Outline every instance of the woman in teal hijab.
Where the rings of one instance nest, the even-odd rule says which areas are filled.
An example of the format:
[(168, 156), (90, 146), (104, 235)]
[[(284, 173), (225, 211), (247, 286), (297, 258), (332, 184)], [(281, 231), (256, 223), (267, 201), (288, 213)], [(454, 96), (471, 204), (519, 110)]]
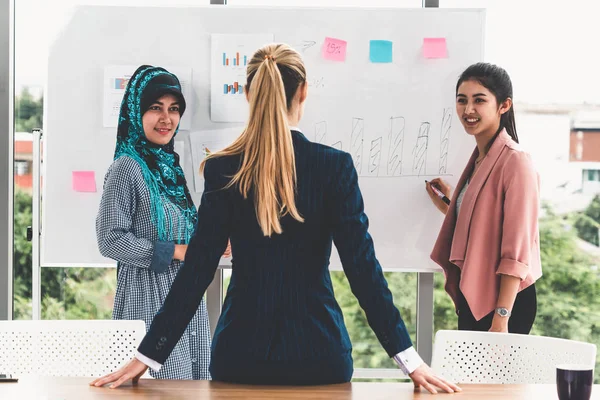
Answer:
[[(174, 152), (174, 141), (186, 104), (178, 78), (164, 69), (145, 65), (138, 68), (130, 79), (121, 105), (116, 148), (113, 163), (106, 174), (102, 198), (96, 222), (97, 239), (101, 254), (117, 261), (117, 286), (112, 319), (144, 320), (147, 328), (160, 308), (184, 259), (188, 244), (197, 223), (197, 212), (190, 195), (178, 154)], [(210, 360), (210, 332), (206, 304), (203, 300), (174, 351), (158, 372), (150, 371), (154, 377), (164, 379), (210, 379), (208, 368)]]

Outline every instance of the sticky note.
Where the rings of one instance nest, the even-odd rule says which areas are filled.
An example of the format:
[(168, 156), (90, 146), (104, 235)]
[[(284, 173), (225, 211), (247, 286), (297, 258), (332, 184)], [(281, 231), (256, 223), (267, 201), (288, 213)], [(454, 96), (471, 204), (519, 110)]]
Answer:
[(446, 38), (424, 38), (423, 45), (423, 56), (426, 58), (448, 58), (447, 51)]
[(340, 62), (344, 62), (346, 57), (347, 42), (343, 40), (327, 37), (326, 36), (322, 49), (322, 57), (327, 60), (335, 61)]
[(392, 42), (385, 40), (370, 40), (370, 54), (369, 58), (372, 63), (391, 63), (393, 59), (393, 55)]
[(72, 185), (73, 191), (78, 192), (96, 192), (95, 171), (72, 171)]

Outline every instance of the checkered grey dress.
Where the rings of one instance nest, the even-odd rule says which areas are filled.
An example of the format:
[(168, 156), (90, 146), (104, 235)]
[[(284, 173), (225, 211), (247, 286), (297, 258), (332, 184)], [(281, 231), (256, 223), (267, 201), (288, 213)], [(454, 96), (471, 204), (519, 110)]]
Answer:
[[(144, 320), (148, 331), (153, 318), (163, 303), (179, 269), (181, 263), (174, 260), (162, 274), (151, 270), (151, 264), (155, 242), (158, 238), (158, 232), (151, 219), (150, 195), (138, 163), (130, 157), (123, 156), (113, 162), (106, 175), (102, 198), (96, 222), (96, 228), (99, 248), (103, 255), (118, 261), (117, 276), (117, 286), (112, 319), (137, 320)], [(179, 342), (159, 372), (149, 371), (153, 377), (163, 379), (210, 379), (209, 369), (210, 355), (210, 333), (208, 317), (205, 301), (203, 299), (196, 313)], [(163, 204), (172, 229), (170, 240), (177, 242), (183, 238), (184, 224), (183, 217), (180, 212), (165, 196)]]

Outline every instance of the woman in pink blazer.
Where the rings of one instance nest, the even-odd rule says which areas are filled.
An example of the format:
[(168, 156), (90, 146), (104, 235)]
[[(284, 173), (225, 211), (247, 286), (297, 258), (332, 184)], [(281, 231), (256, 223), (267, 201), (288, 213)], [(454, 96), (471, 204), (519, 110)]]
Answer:
[[(534, 282), (542, 275), (540, 257), (538, 223), (539, 197), (539, 179), (529, 155), (522, 150), (518, 144), (512, 100), (512, 84), (506, 71), (497, 66), (479, 62), (467, 68), (459, 78), (456, 91), (456, 111), (466, 132), (474, 137), (477, 145), (460, 179), (453, 195), (448, 184), (438, 178), (425, 185), (426, 189), (437, 208), (446, 215), (445, 219), (431, 255), (432, 259), (443, 268), (446, 278), (445, 288), (454, 302), (457, 311), (459, 330), (506, 332), (528, 334), (534, 322), (537, 306)], [(452, 199), (449, 206), (433, 193), (432, 185)]]

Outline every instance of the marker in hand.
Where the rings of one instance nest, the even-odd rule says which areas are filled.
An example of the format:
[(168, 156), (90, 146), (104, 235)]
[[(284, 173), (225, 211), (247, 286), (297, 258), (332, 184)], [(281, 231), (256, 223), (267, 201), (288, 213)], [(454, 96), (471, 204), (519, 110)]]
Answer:
[(440, 198), (448, 205), (450, 204), (450, 199), (441, 192), (438, 188), (431, 184), (426, 180), (424, 181), (427, 183), (429, 183), (429, 185), (434, 193)]

